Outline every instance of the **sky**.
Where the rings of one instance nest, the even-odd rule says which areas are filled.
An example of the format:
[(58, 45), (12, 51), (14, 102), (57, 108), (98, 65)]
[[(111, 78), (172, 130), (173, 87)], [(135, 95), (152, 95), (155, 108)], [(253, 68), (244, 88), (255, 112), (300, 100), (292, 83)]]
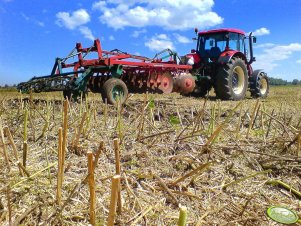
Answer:
[(55, 0), (0, 0), (0, 85), (8, 84), (10, 85), (29, 80), (33, 76), (49, 75), (56, 57), (65, 57), (75, 46), (76, 42), (81, 42), (85, 48), (92, 45), (95, 38), (100, 38), (103, 50), (119, 49), (129, 53), (152, 57), (158, 52), (166, 48), (170, 48), (182, 55), (189, 53), (197, 44), (191, 39), (195, 37), (194, 28), (197, 27), (200, 31), (221, 28), (239, 28), (247, 33), (252, 32), (257, 36), (257, 42), (254, 47), (254, 54), (257, 60), (253, 65), (253, 69), (264, 69), (269, 76), (290, 81), (294, 79), (301, 80), (301, 0), (156, 0), (152, 1), (142, 0), (75, 0), (71, 1)]

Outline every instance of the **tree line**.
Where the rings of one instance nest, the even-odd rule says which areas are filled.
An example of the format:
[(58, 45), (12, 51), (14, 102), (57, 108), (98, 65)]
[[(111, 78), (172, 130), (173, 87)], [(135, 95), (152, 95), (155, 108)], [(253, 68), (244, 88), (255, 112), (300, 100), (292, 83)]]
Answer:
[(301, 85), (301, 80), (295, 79), (291, 81), (289, 81), (278, 78), (269, 77), (270, 86), (271, 85), (277, 86), (288, 85)]

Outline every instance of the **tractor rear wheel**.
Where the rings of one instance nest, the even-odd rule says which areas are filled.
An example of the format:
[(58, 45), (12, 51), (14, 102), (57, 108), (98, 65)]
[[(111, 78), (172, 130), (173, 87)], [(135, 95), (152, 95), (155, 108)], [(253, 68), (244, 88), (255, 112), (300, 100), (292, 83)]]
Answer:
[(269, 81), (267, 76), (265, 73), (261, 72), (258, 77), (251, 78), (256, 81), (252, 81), (253, 87), (250, 87), (251, 96), (254, 98), (266, 98), (269, 92)]
[(128, 90), (126, 84), (120, 79), (114, 78), (110, 78), (104, 83), (103, 87), (102, 96), (103, 100), (107, 99), (107, 103), (109, 104), (116, 105), (119, 103), (123, 105), (126, 100), (128, 94)]
[(222, 99), (223, 100), (240, 100), (244, 98), (245, 97), (248, 85), (248, 77), (247, 68), (244, 60), (240, 58), (232, 58), (227, 64), (223, 65), (219, 68), (215, 83), (215, 92), (218, 98)]

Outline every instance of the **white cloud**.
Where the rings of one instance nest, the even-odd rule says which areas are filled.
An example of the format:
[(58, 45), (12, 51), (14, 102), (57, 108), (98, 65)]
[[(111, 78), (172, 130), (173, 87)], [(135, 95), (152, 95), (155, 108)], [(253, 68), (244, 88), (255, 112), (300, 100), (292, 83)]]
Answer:
[(166, 34), (160, 34), (156, 36), (154, 36), (149, 40), (146, 43), (145, 41), (145, 46), (149, 48), (150, 50), (155, 51), (161, 51), (167, 48), (172, 49), (170, 50), (175, 50), (175, 48), (172, 41), (170, 39)]
[(79, 28), (80, 31), (84, 36), (86, 38), (93, 41), (95, 40), (95, 37), (93, 35), (91, 30), (87, 27), (85, 26), (83, 26)]
[(254, 31), (253, 34), (255, 36), (261, 36), (270, 34), (270, 30), (266, 29), (268, 28), (263, 27), (261, 28), (260, 28)]
[(101, 10), (101, 11), (105, 9), (106, 5), (106, 2), (104, 1), (97, 1), (99, 2), (94, 2), (92, 8), (94, 9)]
[(69, 12), (60, 12), (56, 14), (57, 19), (56, 23), (60, 26), (63, 26), (71, 30), (75, 29), (76, 28), (89, 22), (90, 20), (90, 16), (86, 10), (84, 9), (80, 9), (71, 13), (71, 16)]
[(256, 44), (252, 47), (257, 49), (262, 48), (270, 48), (276, 46), (276, 44), (270, 43), (265, 43), (261, 44)]
[(296, 61), (296, 63), (301, 64), (301, 59), (300, 59)]
[(290, 43), (292, 44), (284, 45), (275, 45), (270, 48), (266, 48), (264, 49), (262, 54), (259, 54), (256, 58), (256, 62), (254, 62), (255, 67), (264, 69), (268, 72), (272, 71), (274, 68), (278, 66), (278, 62), (280, 62), (287, 59), (295, 52), (301, 52), (301, 43)]
[(214, 0), (195, 0), (191, 1), (183, 0), (158, 0), (154, 1), (138, 0), (110, 0), (106, 1), (99, 1), (93, 4), (93, 9), (99, 10), (102, 14), (99, 18), (102, 23), (106, 24), (110, 27), (117, 29), (121, 29), (128, 26), (134, 27), (157, 26), (163, 27), (164, 29), (175, 30), (184, 30), (195, 27), (206, 28), (220, 24), (223, 22), (223, 18), (216, 13), (211, 11), (214, 5)]
[(21, 16), (27, 21), (31, 20), (30, 19), (26, 14), (22, 13), (21, 12)]
[(115, 40), (115, 38), (112, 34), (111, 36), (110, 34), (109, 39), (111, 41)]
[(44, 27), (45, 26), (44, 22), (38, 21), (36, 21), (36, 24), (41, 27)]
[(27, 21), (35, 24), (36, 25), (40, 26), (41, 27), (45, 27), (45, 26), (44, 22), (37, 20), (34, 18), (32, 18), (26, 15), (25, 13), (21, 12), (21, 16)]
[(174, 35), (176, 39), (179, 43), (188, 44), (186, 43), (190, 43), (193, 41), (188, 38), (179, 34), (175, 33)]
[(142, 34), (146, 33), (148, 31), (145, 29), (141, 29), (143, 30), (135, 30), (132, 34), (131, 36), (135, 38), (137, 38)]

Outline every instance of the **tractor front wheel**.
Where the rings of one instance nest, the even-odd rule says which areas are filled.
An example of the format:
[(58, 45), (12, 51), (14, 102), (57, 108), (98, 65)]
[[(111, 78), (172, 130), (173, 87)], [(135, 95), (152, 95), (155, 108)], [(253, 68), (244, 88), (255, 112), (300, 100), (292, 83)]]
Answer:
[(251, 97), (256, 98), (266, 98), (269, 92), (269, 81), (267, 76), (265, 73), (261, 72), (258, 77), (251, 78), (255, 81), (252, 81), (253, 87), (250, 87)]
[(102, 96), (103, 100), (107, 99), (107, 102), (108, 104), (117, 105), (118, 103), (123, 104), (125, 103), (128, 93), (128, 90), (126, 85), (122, 80), (115, 78), (110, 78), (104, 83), (103, 87)]
[(240, 58), (232, 58), (227, 64), (223, 65), (220, 67), (216, 78), (215, 85), (215, 92), (218, 98), (222, 99), (223, 100), (240, 100), (244, 98), (245, 97), (248, 85), (248, 77), (247, 68), (244, 60)]

